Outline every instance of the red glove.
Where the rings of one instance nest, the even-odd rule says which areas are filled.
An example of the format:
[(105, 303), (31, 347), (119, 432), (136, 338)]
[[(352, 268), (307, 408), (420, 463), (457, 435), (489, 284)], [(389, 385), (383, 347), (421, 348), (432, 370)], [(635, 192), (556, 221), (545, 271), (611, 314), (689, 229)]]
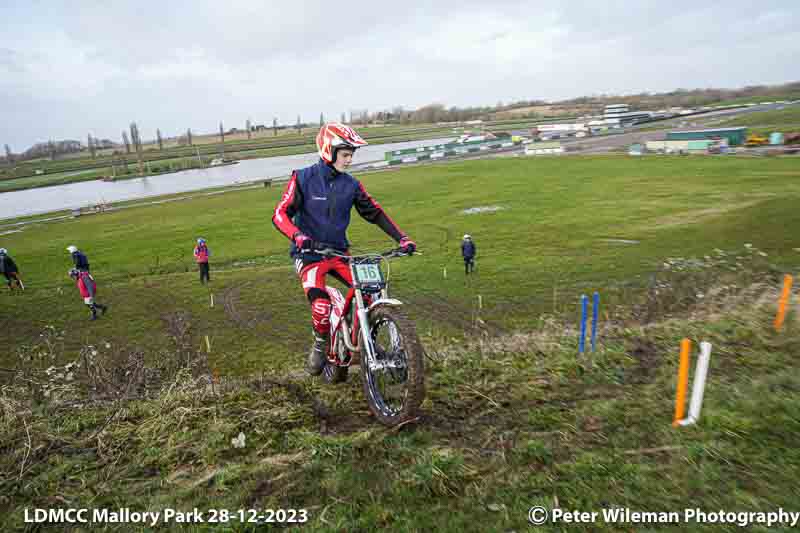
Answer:
[(294, 235), (293, 239), (294, 243), (298, 250), (302, 251), (306, 251), (310, 250), (314, 248), (314, 241), (309, 237), (299, 232)]
[(403, 252), (410, 255), (415, 252), (417, 247), (415, 242), (406, 236), (401, 239), (399, 245)]

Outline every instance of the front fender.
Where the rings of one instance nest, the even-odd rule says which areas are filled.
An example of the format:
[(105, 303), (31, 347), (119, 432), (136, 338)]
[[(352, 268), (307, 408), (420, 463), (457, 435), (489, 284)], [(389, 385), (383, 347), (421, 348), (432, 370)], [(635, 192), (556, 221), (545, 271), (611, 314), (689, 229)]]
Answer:
[(372, 309), (379, 305), (399, 306), (403, 305), (401, 301), (391, 298), (383, 298), (375, 301), (371, 303), (367, 309), (368, 314)]

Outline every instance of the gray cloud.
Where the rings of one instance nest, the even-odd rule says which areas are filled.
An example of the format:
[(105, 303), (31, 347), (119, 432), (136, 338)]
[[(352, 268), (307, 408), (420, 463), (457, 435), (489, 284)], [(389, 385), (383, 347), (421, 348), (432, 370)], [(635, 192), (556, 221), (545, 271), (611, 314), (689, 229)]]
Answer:
[(462, 106), (535, 98), (553, 99), (601, 93), (783, 82), (796, 77), (796, 57), (800, 56), (800, 7), (793, 3), (771, 0), (758, 3), (731, 0), (723, 5), (676, 0), (672, 2), (641, 1), (570, 2), (555, 6), (552, 2), (513, 1), (400, 4), (381, 0), (342, 5), (314, 0), (290, 2), (239, 1), (227, 4), (217, 1), (76, 3), (48, 9), (21, 1), (0, 7), (0, 19), (12, 21), (0, 38), (0, 143), (7, 142), (17, 151), (46, 138), (85, 138), (87, 132), (116, 139), (132, 120), (137, 120), (144, 137), (153, 137), (157, 128), (174, 135), (190, 127), (197, 131), (214, 131), (221, 119), (227, 126), (242, 125), (247, 118), (269, 124), (274, 116), (292, 124), (298, 115), (315, 122), (322, 110), (330, 119), (349, 109), (385, 109), (395, 105), (414, 107), (433, 102)]

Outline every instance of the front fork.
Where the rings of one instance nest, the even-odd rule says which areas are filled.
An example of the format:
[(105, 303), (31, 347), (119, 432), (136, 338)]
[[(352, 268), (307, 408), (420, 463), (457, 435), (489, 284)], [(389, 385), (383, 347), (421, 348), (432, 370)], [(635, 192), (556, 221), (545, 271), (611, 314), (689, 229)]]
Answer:
[[(403, 365), (399, 365), (395, 362), (386, 360), (378, 361), (375, 352), (375, 345), (372, 338), (371, 329), (368, 316), (368, 308), (364, 305), (363, 297), (360, 290), (355, 290), (356, 308), (356, 312), (358, 317), (360, 338), (359, 350), (366, 359), (369, 370), (373, 372), (379, 370), (383, 371), (394, 368), (403, 368)], [(381, 297), (378, 302), (373, 302), (373, 306), (379, 303), (393, 305), (401, 305), (401, 302), (387, 298), (387, 293), (385, 289), (381, 293)], [(393, 347), (398, 343), (398, 332), (394, 328), (390, 330), (391, 342)]]
[(355, 290), (356, 308), (359, 324), (359, 331), (361, 338), (360, 346), (359, 347), (363, 357), (366, 357), (366, 361), (370, 370), (374, 370), (376, 366), (376, 359), (366, 307), (360, 290)]

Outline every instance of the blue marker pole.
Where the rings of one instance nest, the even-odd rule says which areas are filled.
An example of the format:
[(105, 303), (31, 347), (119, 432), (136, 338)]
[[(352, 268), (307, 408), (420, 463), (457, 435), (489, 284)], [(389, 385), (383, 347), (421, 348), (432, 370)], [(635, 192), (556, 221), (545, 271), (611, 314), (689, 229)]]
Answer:
[(581, 354), (583, 354), (585, 349), (585, 344), (586, 326), (588, 310), (588, 297), (585, 295), (581, 295), (581, 305), (582, 309), (580, 327), (579, 352)]
[(599, 302), (600, 300), (598, 292), (594, 292), (593, 295), (592, 325), (591, 334), (591, 351), (594, 352), (595, 350), (596, 337), (598, 316), (599, 310)]

